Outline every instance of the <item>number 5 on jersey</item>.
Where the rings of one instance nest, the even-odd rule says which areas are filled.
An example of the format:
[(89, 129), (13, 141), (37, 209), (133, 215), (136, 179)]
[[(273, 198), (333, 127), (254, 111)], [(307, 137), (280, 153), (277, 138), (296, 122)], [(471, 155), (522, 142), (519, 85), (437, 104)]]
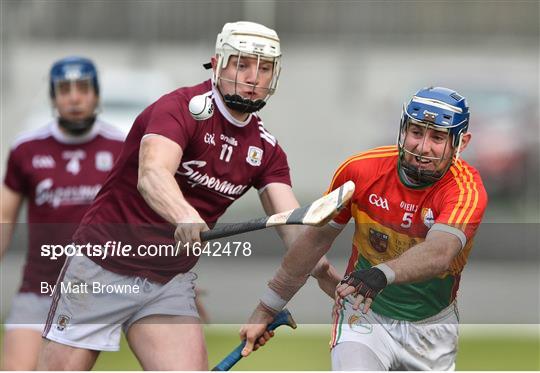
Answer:
[(403, 216), (402, 221), (401, 227), (403, 228), (407, 228), (411, 227), (413, 214), (412, 212), (405, 212)]

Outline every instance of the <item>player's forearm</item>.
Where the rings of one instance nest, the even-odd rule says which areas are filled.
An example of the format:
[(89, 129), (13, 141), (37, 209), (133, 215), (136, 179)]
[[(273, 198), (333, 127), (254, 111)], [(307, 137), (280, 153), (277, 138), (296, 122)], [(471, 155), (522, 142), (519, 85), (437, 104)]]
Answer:
[[(309, 274), (317, 280), (320, 289), (323, 291), (333, 299), (335, 294), (335, 289), (339, 282), (342, 278), (328, 260), (324, 254), (323, 254)], [(292, 248), (297, 238), (302, 235), (305, 229), (310, 229), (306, 226), (298, 225), (290, 225), (288, 226), (283, 226), (280, 235), (288, 251)], [(325, 253), (329, 250), (330, 246), (329, 244), (328, 246), (323, 248)]]
[(11, 241), (14, 229), (23, 200), (23, 195), (11, 189), (5, 185), (3, 185), (0, 190), (0, 209), (1, 207), (0, 216), (1, 220), (0, 255), (1, 260)]
[(152, 169), (151, 168), (140, 170), (137, 188), (147, 203), (153, 210), (170, 223), (175, 224), (190, 216), (199, 216), (196, 211), (184, 198), (179, 187), (174, 178), (168, 170), (157, 168)]
[(395, 278), (394, 283), (410, 283), (424, 281), (433, 278), (442, 274), (448, 270), (453, 259), (459, 251), (452, 246), (444, 242), (430, 241), (425, 241), (417, 245), (406, 251), (399, 257), (386, 263), (395, 273)]
[(13, 233), (14, 227), (14, 223), (10, 222), (4, 222), (5, 220), (3, 219), (1, 225), (0, 252), (0, 260), (2, 259), (10, 244)]
[[(305, 229), (305, 226), (299, 225), (286, 225), (277, 227), (276, 228), (284, 244), (287, 251), (292, 247), (297, 237), (302, 234), (303, 229)], [(292, 207), (295, 208), (297, 207)]]
[(290, 249), (285, 255), (281, 265), (291, 276), (303, 277), (309, 275), (318, 262), (329, 250), (333, 241), (324, 232), (327, 227), (320, 228), (308, 226), (304, 226), (301, 234), (297, 236)]
[(328, 260), (325, 255), (323, 256), (312, 271), (311, 274), (317, 281), (320, 289), (322, 290), (334, 300), (336, 287), (339, 283), (341, 281), (342, 277), (335, 268)]
[(304, 284), (317, 263), (330, 248), (332, 242), (335, 237), (327, 234), (328, 227), (319, 228), (311, 227), (306, 227), (301, 234), (297, 238), (292, 246), (285, 255), (280, 267), (269, 284), (269, 288), (277, 294), (282, 300), (289, 301)]

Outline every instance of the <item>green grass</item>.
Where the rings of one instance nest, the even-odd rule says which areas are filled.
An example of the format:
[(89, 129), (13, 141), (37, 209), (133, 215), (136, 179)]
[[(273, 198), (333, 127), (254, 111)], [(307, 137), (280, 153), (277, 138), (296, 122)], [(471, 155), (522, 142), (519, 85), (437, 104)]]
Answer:
[[(235, 366), (233, 370), (330, 370), (330, 356), (328, 348), (329, 332), (328, 328), (305, 331), (300, 326), (299, 330), (291, 331), (283, 329), (278, 330), (274, 339), (266, 346), (248, 358), (242, 360)], [(460, 338), (457, 366), (457, 370), (487, 370), (491, 371), (510, 370), (527, 370), (531, 371), (540, 370), (540, 345), (538, 337), (530, 336), (476, 336), (468, 335)], [(235, 347), (239, 342), (235, 328), (225, 329), (208, 328), (206, 335), (210, 364), (211, 368)], [(129, 350), (127, 343), (123, 339), (120, 353), (102, 353), (96, 365), (94, 370), (140, 370), (140, 366)]]
[[(328, 342), (330, 333), (320, 332), (314, 333), (310, 332), (299, 333), (282, 328), (277, 331), (277, 336), (266, 346), (259, 350), (253, 355), (246, 359), (242, 359), (239, 363), (235, 365), (234, 370), (330, 370), (330, 366)], [(210, 329), (206, 331), (206, 337), (209, 359), (209, 366), (213, 367), (240, 343), (237, 333), (239, 327), (214, 330)], [(137, 370), (141, 369), (136, 359), (130, 351), (127, 343), (123, 338), (120, 353), (106, 352), (101, 354), (93, 370)]]
[(540, 345), (538, 337), (518, 337), (514, 336), (506, 337), (470, 337), (460, 339), (457, 363), (456, 369), (461, 370), (518, 371), (522, 370), (535, 371), (540, 370)]
[[(235, 366), (233, 370), (330, 370), (330, 356), (328, 346), (330, 332), (329, 327), (321, 327), (316, 329), (300, 326), (296, 331), (282, 328), (277, 331), (274, 339), (268, 344), (248, 358), (242, 360)], [(457, 365), (457, 370), (479, 370), (498, 371), (505, 370), (518, 371), (522, 370), (535, 371), (540, 370), (540, 341), (538, 336), (528, 335), (483, 335), (478, 333), (465, 335), (460, 337)], [(205, 330), (210, 364), (211, 368), (232, 350), (239, 342), (237, 335), (238, 328), (220, 328), (210, 327)], [(140, 366), (130, 350), (125, 339), (122, 339), (120, 352), (105, 352), (101, 354), (93, 370), (141, 370)]]

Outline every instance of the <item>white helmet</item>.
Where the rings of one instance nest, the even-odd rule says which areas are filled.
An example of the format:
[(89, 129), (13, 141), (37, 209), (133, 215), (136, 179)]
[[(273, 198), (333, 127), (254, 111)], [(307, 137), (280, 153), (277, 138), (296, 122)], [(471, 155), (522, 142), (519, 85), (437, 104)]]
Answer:
[[(273, 62), (272, 79), (268, 88), (268, 94), (264, 99), (253, 101), (243, 98), (236, 94), (232, 95), (225, 95), (224, 99), (227, 106), (235, 110), (246, 112), (253, 112), (261, 109), (266, 103), (270, 95), (274, 93), (277, 87), (281, 68), (281, 53), (279, 37), (275, 31), (260, 24), (250, 22), (241, 21), (232, 23), (226, 23), (217, 37), (215, 52), (217, 57), (217, 65), (214, 73), (213, 80), (214, 85), (218, 86), (220, 80), (225, 79), (220, 76), (221, 70), (227, 67), (230, 56), (247, 56), (257, 58), (257, 64), (262, 60)], [(242, 84), (235, 81), (234, 84)]]

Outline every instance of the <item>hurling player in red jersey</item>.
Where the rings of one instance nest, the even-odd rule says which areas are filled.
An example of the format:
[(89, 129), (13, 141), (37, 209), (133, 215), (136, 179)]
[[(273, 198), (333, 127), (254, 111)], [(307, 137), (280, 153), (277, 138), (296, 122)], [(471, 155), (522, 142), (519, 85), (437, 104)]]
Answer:
[(94, 198), (119, 155), (124, 137), (120, 131), (96, 118), (96, 111), (99, 100), (99, 88), (97, 72), (92, 61), (81, 57), (67, 57), (54, 63), (50, 72), (50, 98), (56, 113), (56, 119), (44, 127), (21, 134), (11, 148), (3, 186), (1, 192), (2, 239), (0, 249), (0, 257), (4, 254), (11, 240), (14, 224), (25, 198), (28, 206), (28, 226), (29, 244), (21, 286), (11, 305), (11, 311), (6, 321), (2, 356), (2, 370), (32, 370), (36, 368), (42, 332), (52, 300), (51, 293), (65, 259), (64, 255), (55, 259), (41, 255), (41, 244), (67, 244), (85, 212)]
[(303, 285), (311, 269), (327, 251), (350, 219), (354, 218), (355, 230), (347, 274), (343, 280), (336, 278), (336, 301), (332, 339), (332, 366), (334, 370), (454, 370), (457, 350), (458, 322), (456, 299), (461, 274), (471, 250), (473, 239), (482, 219), (487, 203), (487, 196), (480, 176), (475, 169), (459, 157), (470, 141), (472, 135), (468, 132), (469, 108), (466, 99), (453, 90), (440, 87), (429, 87), (418, 91), (403, 109), (398, 145), (376, 148), (349, 158), (336, 171), (329, 190), (333, 190), (349, 180), (355, 181), (356, 188), (351, 201), (327, 226), (321, 228), (307, 227), (286, 254), (281, 265), (247, 324), (241, 329), (241, 337), (248, 339), (243, 355), (248, 355), (267, 325)]
[[(228, 207), (252, 187), (258, 189), (262, 205), (269, 215), (299, 207), (293, 194), (286, 155), (276, 140), (265, 128), (262, 120), (257, 113), (276, 89), (280, 71), (280, 43), (276, 32), (262, 25), (249, 22), (226, 23), (217, 38), (215, 55), (206, 66), (214, 71), (212, 79), (191, 87), (180, 88), (162, 97), (143, 111), (136, 119), (128, 136), (121, 156), (74, 236), (75, 244), (111, 248), (111, 240), (134, 248), (125, 255), (98, 256), (89, 251), (69, 259), (59, 279), (58, 285), (89, 283), (120, 286), (125, 290), (108, 295), (89, 292), (79, 295), (57, 286), (44, 334), (45, 342), (37, 369), (68, 370), (90, 370), (101, 351), (118, 351), (121, 332), (125, 333), (130, 346), (145, 370), (208, 370), (208, 363), (202, 328), (194, 302), (194, 282), (197, 276), (191, 271), (198, 257), (182, 252), (170, 255), (150, 256), (138, 250), (152, 244), (199, 243), (201, 232), (214, 225)], [(290, 230), (280, 228), (279, 232), (288, 248), (296, 235)], [(323, 260), (319, 269), (322, 284), (332, 270)]]

